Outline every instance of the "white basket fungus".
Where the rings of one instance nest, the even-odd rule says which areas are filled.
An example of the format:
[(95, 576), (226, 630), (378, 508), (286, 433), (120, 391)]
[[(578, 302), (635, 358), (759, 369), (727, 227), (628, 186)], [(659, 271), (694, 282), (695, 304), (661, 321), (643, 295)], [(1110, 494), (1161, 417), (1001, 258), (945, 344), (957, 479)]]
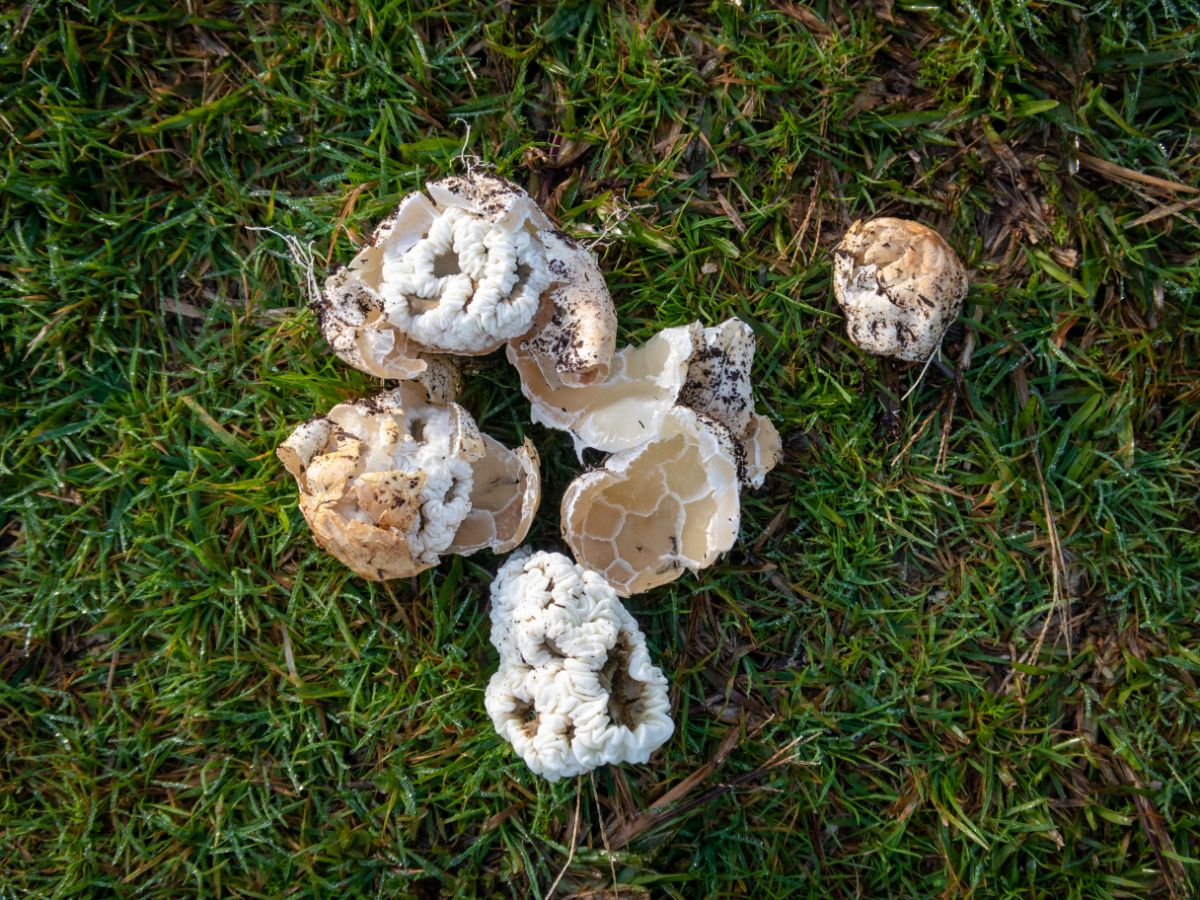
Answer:
[(520, 551), (507, 560), (491, 586), (491, 640), (500, 653), (500, 663), (487, 688), (484, 703), (498, 733), (511, 744), (533, 772), (551, 781), (584, 773), (603, 765), (625, 762), (644, 763), (673, 733), (666, 677), (651, 662), (643, 634), (606, 580), (557, 553)]
[(610, 297), (590, 252), (554, 229), (550, 220), (525, 191), (505, 179), (480, 171), (428, 183), (426, 192), (409, 195), (379, 227), (353, 261), (330, 277), (317, 307), (321, 328), (334, 351), (349, 364), (379, 377), (409, 379), (426, 369), (426, 353), (485, 354), (518, 337), (530, 341), (547, 367), (561, 371), (568, 382), (584, 383), (604, 372), (612, 351), (612, 339), (594, 334), (605, 321), (610, 335), (616, 325)]
[(562, 534), (579, 563), (602, 574), (622, 596), (630, 596), (677, 579), (685, 569), (696, 571), (712, 564), (736, 539), (740, 523), (739, 482), (746, 477), (744, 448), (725, 425), (685, 407), (675, 407), (665, 415), (656, 435), (642, 445), (610, 456), (602, 467), (581, 475), (569, 485), (561, 503)]
[(888, 217), (853, 223), (834, 253), (834, 294), (847, 319), (847, 333), (853, 343), (866, 352), (911, 361), (924, 361), (936, 351), (947, 328), (957, 317), (968, 288), (968, 276), (955, 253), (938, 233), (918, 222)]
[(437, 564), (442, 552), (468, 553), (486, 546), (507, 551), (524, 539), (541, 496), (537, 457), (530, 444), (513, 452), (479, 431), (470, 414), (456, 404), (431, 405), (413, 384), (362, 401), (338, 404), (329, 413), (298, 426), (276, 452), (298, 483), (301, 509), (318, 544), (363, 577), (375, 580), (408, 577)]

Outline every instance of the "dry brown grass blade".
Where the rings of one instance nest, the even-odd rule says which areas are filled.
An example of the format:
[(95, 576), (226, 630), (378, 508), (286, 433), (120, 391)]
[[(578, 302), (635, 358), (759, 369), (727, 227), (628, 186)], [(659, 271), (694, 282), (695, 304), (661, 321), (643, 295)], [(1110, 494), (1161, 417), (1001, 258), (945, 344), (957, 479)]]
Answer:
[[(1200, 197), (1185, 201), (1180, 201), (1165, 205), (1161, 205), (1124, 225), (1127, 230), (1154, 222), (1170, 216), (1179, 216), (1185, 210), (1200, 207)], [(1186, 217), (1181, 217), (1186, 221)]]
[(741, 733), (741, 729), (732, 729), (723, 740), (712, 760), (702, 766), (652, 804), (648, 810), (611, 834), (605, 844), (617, 848), (623, 847), (644, 833), (673, 819), (678, 818), (718, 797), (739, 787), (753, 782), (775, 768), (791, 760), (790, 753), (797, 745), (812, 739), (811, 735), (797, 737), (779, 749), (762, 765), (752, 770), (732, 777), (725, 783), (687, 800), (682, 800), (686, 795), (711, 775), (721, 764), (731, 751)]
[(356, 243), (360, 243), (357, 235), (346, 229), (346, 222), (352, 215), (360, 197), (368, 185), (360, 184), (351, 190), (346, 200), (343, 204), (334, 223), (324, 260), (325, 267), (329, 269), (336, 249), (336, 240), (339, 233), (343, 231)]
[[(184, 317), (203, 321), (207, 318), (208, 314), (194, 305), (178, 298), (162, 297), (160, 304), (164, 312), (177, 314)], [(31, 345), (30, 350), (34, 349)]]
[[(1051, 604), (1033, 646), (1020, 658), (1020, 662), (1027, 665), (1036, 665), (1045, 644), (1051, 622), (1057, 612), (1061, 624), (1060, 628), (1069, 657), (1072, 653), (1070, 630), (1071, 599), (1063, 589), (1068, 583), (1065, 559), (1061, 546), (1054, 513), (1046, 483), (1039, 449), (1035, 446), (1030, 449), (1035, 468), (1051, 558)], [(1031, 401), (1031, 394), (1025, 364), (1021, 364), (1012, 372), (1021, 410)], [(1019, 695), (1023, 691), (1024, 675), (1013, 668), (1005, 677), (1003, 689), (1013, 682)], [(1031, 424), (1026, 433), (1032, 437), (1034, 428)]]
[(1035, 664), (1043, 646), (1049, 624), (1056, 610), (1060, 615), (1060, 622), (1064, 623), (1062, 632), (1065, 640), (1068, 656), (1072, 653), (1069, 624), (1070, 618), (1070, 598), (1064, 594), (1063, 587), (1067, 583), (1065, 560), (1062, 551), (1052, 506), (1046, 484), (1039, 453), (1035, 449), (1033, 457), (1037, 474), (1051, 555), (1052, 597), (1052, 605), (1033, 648), (1029, 652), (1026, 657), (1026, 663)]
[(582, 788), (582, 779), (577, 779), (576, 786), (576, 800), (570, 841), (566, 860), (546, 893), (547, 900), (553, 897), (562, 879), (569, 868), (575, 856), (580, 820)]
[(731, 223), (740, 234), (745, 234), (746, 230), (746, 226), (738, 213), (723, 193), (718, 192), (717, 197), (718, 202), (722, 210)]
[(898, 453), (891, 460), (890, 464), (893, 468), (901, 461), (927, 428), (940, 409), (940, 404), (926, 415)]
[(1172, 181), (1124, 167), (1095, 156), (1081, 153), (1078, 158), (1082, 165), (1101, 175), (1119, 180), (1136, 182), (1158, 190), (1170, 193), (1200, 193), (1200, 188), (1180, 182)]
[(827, 24), (809, 8), (799, 4), (778, 0), (773, 5), (778, 11), (794, 19), (819, 38), (828, 38), (832, 32)]
[(506, 808), (486, 819), (481, 828), (481, 833), (485, 834), (492, 831), (515, 814), (528, 806), (528, 800), (522, 800), (510, 805)]
[[(609, 864), (612, 884), (616, 890), (617, 874), (612, 853), (612, 846), (608, 836), (608, 829), (601, 824), (599, 830), (606, 857)], [(598, 816), (603, 809), (595, 782), (595, 770), (587, 773)]]
[(1188, 875), (1181, 862), (1163, 818), (1146, 794), (1144, 786), (1130, 765), (1114, 753), (1111, 757), (1115, 773), (1124, 781), (1135, 789), (1133, 800), (1141, 825), (1158, 863), (1170, 897), (1174, 899), (1192, 896), (1188, 888)]
[(659, 822), (666, 808), (684, 797), (722, 765), (737, 744), (742, 730), (738, 727), (731, 727), (721, 742), (711, 759), (692, 772), (674, 787), (661, 794), (658, 798), (650, 803), (648, 809), (636, 818), (617, 827), (608, 837), (605, 844), (620, 848)]

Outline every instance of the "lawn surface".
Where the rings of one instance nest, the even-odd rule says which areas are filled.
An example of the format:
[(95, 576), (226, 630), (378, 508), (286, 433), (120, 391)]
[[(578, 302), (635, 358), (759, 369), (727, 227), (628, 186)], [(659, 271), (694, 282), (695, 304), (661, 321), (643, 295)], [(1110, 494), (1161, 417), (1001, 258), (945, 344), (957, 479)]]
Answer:
[[(1200, 264), (1200, 6), (1194, 0), (773, 2), (522, 4), (95, 2), (7, 3), (0, 28), (0, 896), (546, 896), (637, 897), (1190, 897), (1200, 890)], [(327, 352), (282, 239), (256, 225), (311, 242), (322, 276), (407, 192), (456, 169), (462, 145), (530, 189), (570, 234), (593, 239), (619, 307), (623, 343), (668, 325), (741, 316), (756, 329), (758, 402), (783, 432), (787, 458), (745, 501), (740, 543), (714, 568), (629, 601), (671, 683), (677, 733), (651, 762), (550, 785), (534, 777), (492, 730), (482, 690), (497, 661), (487, 637), (487, 588), (499, 560), (485, 552), (385, 586), (362, 581), (315, 547), (274, 448), (296, 422), (376, 386)], [(917, 218), (941, 230), (972, 270), (972, 291), (939, 361), (907, 398), (920, 368), (864, 357), (848, 344), (830, 289), (830, 251), (852, 220), (881, 213)], [(558, 497), (577, 469), (566, 436), (531, 425), (513, 373), (499, 354), (474, 361), (464, 402), (485, 429), (511, 443), (528, 433), (541, 450), (548, 489), (530, 543), (558, 549)]]

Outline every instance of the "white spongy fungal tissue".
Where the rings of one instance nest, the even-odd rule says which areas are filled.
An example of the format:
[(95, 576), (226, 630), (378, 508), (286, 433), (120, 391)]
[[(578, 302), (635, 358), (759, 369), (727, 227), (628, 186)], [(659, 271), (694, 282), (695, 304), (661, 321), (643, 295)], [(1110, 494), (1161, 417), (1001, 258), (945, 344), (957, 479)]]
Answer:
[(426, 404), (420, 388), (412, 387), (385, 392), (369, 400), (338, 404), (328, 414), (300, 425), (276, 451), (300, 487), (300, 507), (319, 544), (362, 576), (378, 580), (409, 576), (438, 563), (440, 553), (449, 549), (460, 526), (472, 509), (473, 463), (482, 454), (483, 440), (470, 416), (458, 405), (438, 406)]
[[(541, 498), (538, 456), (530, 443), (512, 450), (480, 431), (468, 412), (456, 403), (430, 404), (425, 387), (412, 381), (368, 399), (338, 404), (329, 413), (299, 425), (276, 451), (298, 484), (300, 508), (318, 544), (365, 578), (380, 580), (410, 577), (439, 563), (441, 553), (469, 554), (485, 547), (507, 553), (525, 538)], [(453, 387), (435, 379), (428, 384), (435, 394)]]
[(380, 290), (387, 319), (420, 344), (449, 351), (472, 353), (526, 333), (537, 311), (542, 293), (550, 287), (552, 279), (542, 244), (531, 227), (508, 229), (459, 206), (439, 211), (423, 236), (407, 248), (402, 243), (384, 247)]
[[(361, 445), (364, 451), (361, 471), (349, 479), (347, 487), (358, 496), (364, 496), (366, 486), (378, 489), (380, 483), (403, 482), (411, 471), (423, 475), (414, 503), (418, 512), (405, 530), (408, 548), (414, 560), (421, 564), (436, 565), (440, 554), (450, 545), (461, 523), (471, 508), (470, 496), (473, 485), (472, 462), (457, 449), (460, 434), (455, 421), (455, 411), (448, 407), (426, 406), (407, 411), (404, 417), (393, 414), (364, 415), (352, 405), (345, 404), (330, 411), (329, 419)], [(375, 525), (378, 517), (369, 504), (346, 504), (344, 517)]]
[(642, 631), (604, 578), (560, 554), (522, 550), (510, 556), (492, 584), (491, 639), (500, 654), (500, 666), (487, 687), (484, 703), (498, 733), (509, 742), (533, 772), (551, 781), (582, 774), (604, 765), (625, 762), (642, 763), (674, 733), (665, 676), (651, 661)]

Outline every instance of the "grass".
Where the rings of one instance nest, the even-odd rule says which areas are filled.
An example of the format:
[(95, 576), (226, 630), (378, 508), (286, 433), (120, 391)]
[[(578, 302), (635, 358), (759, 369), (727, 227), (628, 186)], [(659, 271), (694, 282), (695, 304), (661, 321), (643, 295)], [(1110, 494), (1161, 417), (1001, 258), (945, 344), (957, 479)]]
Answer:
[[(1200, 8), (1194, 0), (777, 2), (504, 4), (111, 2), (9, 4), (0, 29), (0, 896), (440, 896), (887, 897), (1188, 897), (1200, 892), (1200, 193)], [(259, 225), (311, 241), (322, 266), (340, 263), (401, 194), (453, 169), (469, 125), (469, 149), (527, 185), (569, 232), (595, 235), (627, 341), (667, 325), (739, 315), (755, 325), (759, 401), (785, 435), (786, 460), (746, 504), (740, 544), (714, 568), (630, 601), (671, 684), (678, 732), (651, 762), (551, 786), (533, 778), (490, 728), (481, 694), (496, 661), (485, 630), (492, 555), (455, 558), (411, 581), (369, 585), (315, 549), (273, 448), (296, 422), (373, 386), (327, 353), (282, 242)], [(846, 341), (830, 290), (830, 249), (855, 217), (914, 216), (940, 229), (973, 269), (972, 292), (939, 366), (903, 401), (918, 369), (860, 356)], [(496, 356), (476, 360), (465, 403), (492, 434), (537, 441), (548, 487), (533, 544), (558, 547), (557, 501), (575, 469), (565, 437), (531, 426), (512, 371)]]

